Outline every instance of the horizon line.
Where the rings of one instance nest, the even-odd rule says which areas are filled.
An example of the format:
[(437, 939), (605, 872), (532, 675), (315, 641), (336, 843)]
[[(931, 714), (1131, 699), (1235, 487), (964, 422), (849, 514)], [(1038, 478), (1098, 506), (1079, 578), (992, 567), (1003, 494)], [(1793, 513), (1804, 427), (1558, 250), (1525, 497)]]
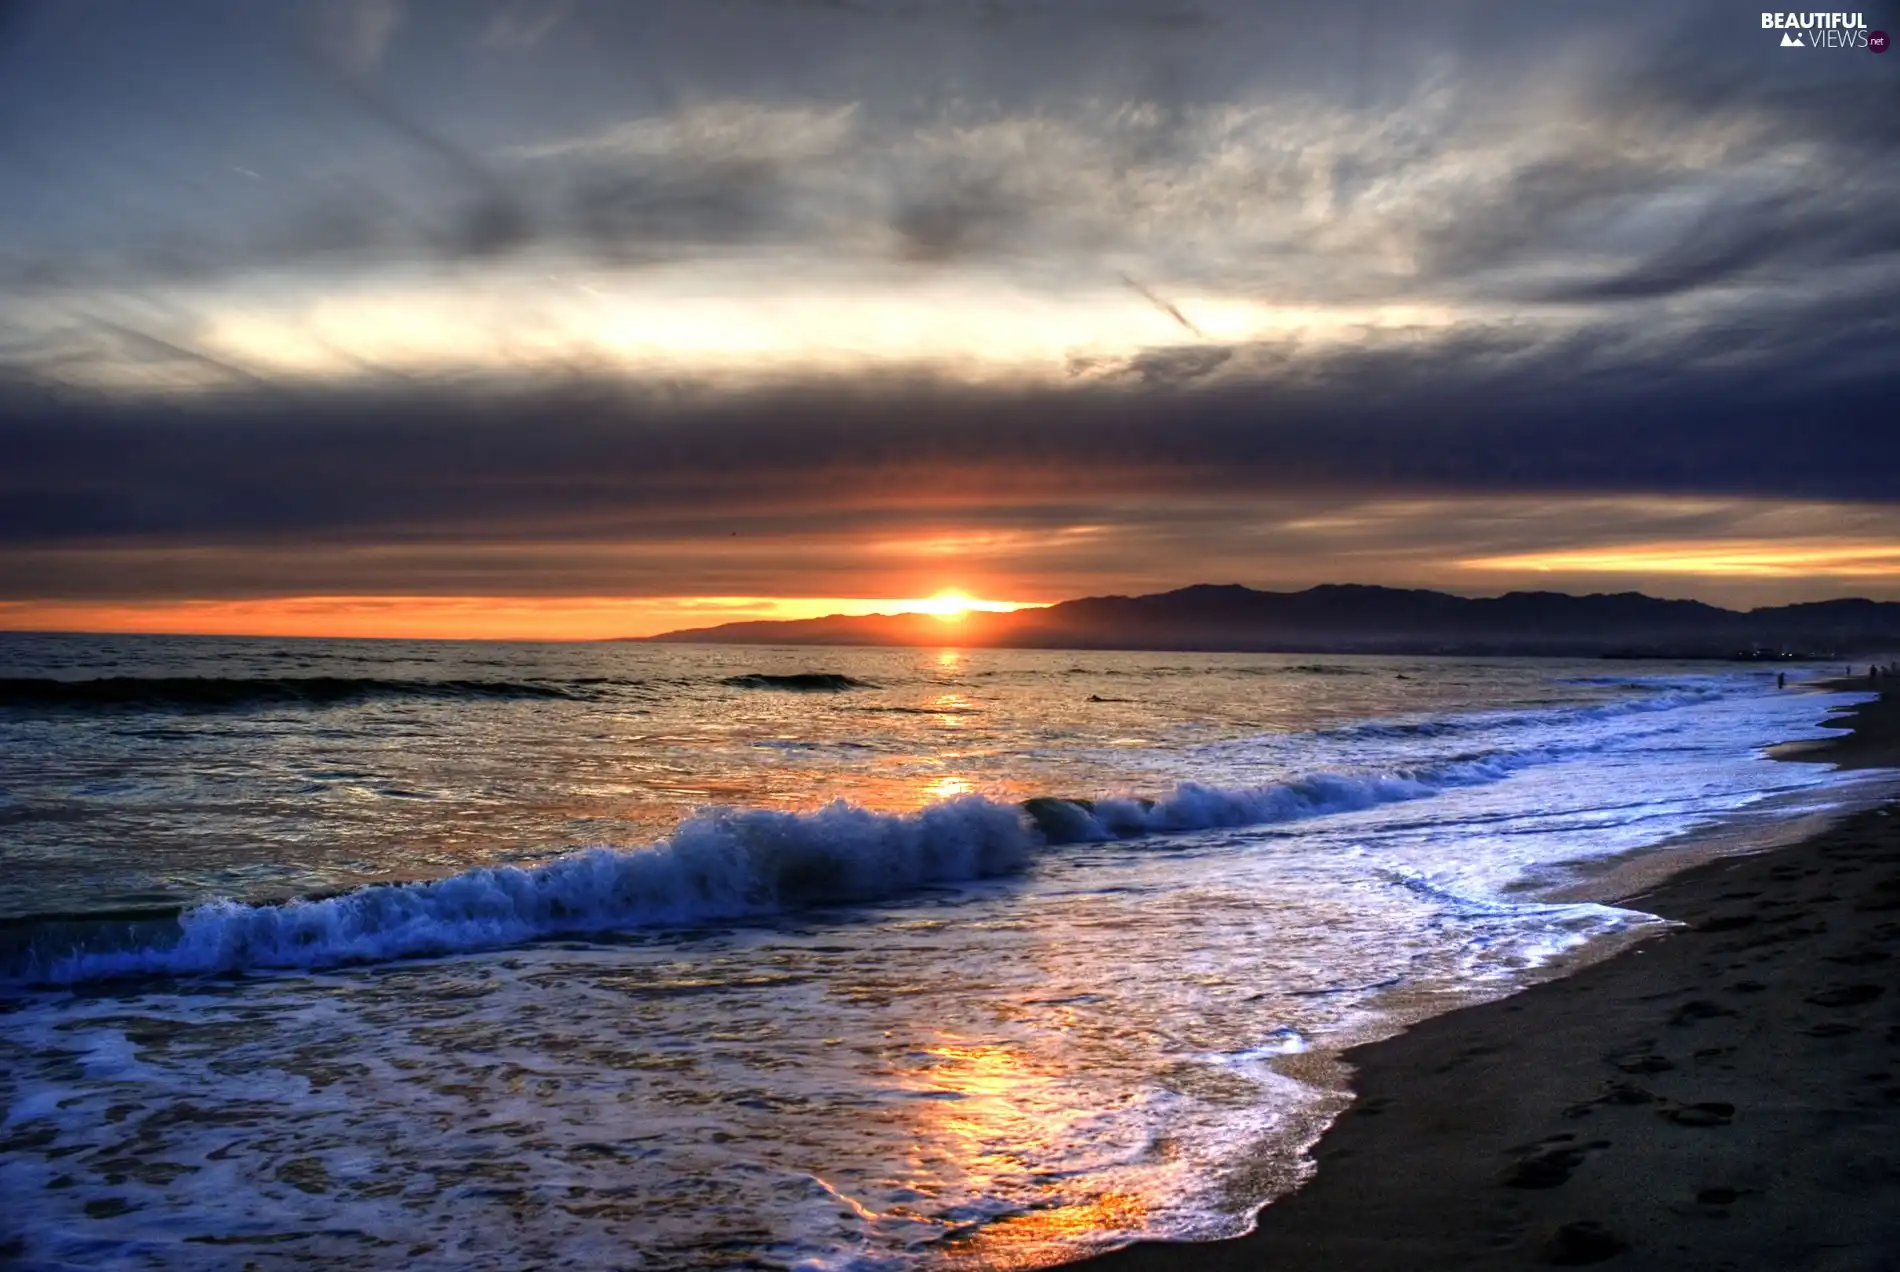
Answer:
[[(928, 609), (837, 610), (795, 615), (732, 617), (638, 634), (619, 632), (558, 635), (518, 632), (495, 634), (341, 631), (234, 630), (227, 628), (31, 625), (9, 623), (6, 611), (42, 603), (61, 612), (162, 607), (241, 606), (310, 606), (317, 603), (360, 602), (388, 610), (404, 600), (447, 607), (514, 601), (528, 608), (624, 606), (671, 602), (671, 610), (726, 598), (564, 597), (528, 596), (297, 596), (213, 599), (184, 597), (175, 601), (103, 603), (28, 600), (0, 601), (0, 636), (118, 636), (148, 638), (413, 641), (475, 643), (592, 644), (660, 641), (737, 626), (788, 626), (830, 621), (937, 619), (949, 635), (972, 618), (1047, 609), (1085, 601), (1146, 599), (1200, 589), (1240, 590), (1259, 595), (1295, 596), (1334, 588), (1428, 594), (1475, 602), (1515, 596), (1561, 596), (1572, 599), (1634, 597), (1667, 603), (1692, 604), (1743, 617), (1760, 611), (1851, 602), (1900, 605), (1900, 600), (1881, 600), (1865, 595), (1841, 595), (1737, 608), (1696, 597), (1657, 595), (1637, 589), (1614, 591), (1568, 591), (1550, 588), (1517, 588), (1483, 594), (1376, 583), (1326, 582), (1298, 588), (1258, 587), (1250, 584), (1195, 582), (1153, 591), (1085, 593), (1055, 601), (1003, 602), (971, 599), (971, 607), (952, 613)], [(757, 598), (760, 602), (796, 604), (816, 598)], [(879, 597), (866, 603), (886, 605), (906, 603)], [(839, 604), (859, 598), (835, 598)]]

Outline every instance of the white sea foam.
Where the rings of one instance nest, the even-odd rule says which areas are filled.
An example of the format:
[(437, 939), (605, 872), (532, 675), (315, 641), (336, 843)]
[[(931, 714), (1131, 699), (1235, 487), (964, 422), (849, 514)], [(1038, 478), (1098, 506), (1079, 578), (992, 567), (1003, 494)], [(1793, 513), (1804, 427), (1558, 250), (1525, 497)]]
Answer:
[(905, 815), (881, 814), (839, 802), (809, 813), (715, 810), (684, 822), (662, 843), (634, 850), (593, 847), (536, 868), (489, 867), (430, 882), (366, 887), (339, 896), (267, 906), (215, 900), (180, 915), (176, 941), (39, 956), (44, 980), (63, 983), (137, 974), (191, 974), (255, 968), (304, 968), (493, 948), (539, 937), (680, 924), (766, 913), (796, 906), (875, 899), (931, 884), (978, 879), (1020, 870), (1034, 841), (1018, 810), (970, 795)]
[(255, 969), (310, 968), (489, 949), (539, 938), (689, 924), (894, 897), (931, 884), (959, 883), (1015, 873), (1044, 847), (1287, 822), (1423, 798), (1454, 788), (1498, 780), (1553, 753), (1535, 748), (1514, 754), (1477, 757), (1390, 776), (1321, 774), (1291, 783), (1226, 789), (1185, 782), (1162, 799), (1031, 800), (1023, 809), (969, 794), (907, 814), (880, 813), (840, 802), (808, 813), (715, 809), (688, 820), (658, 844), (630, 850), (596, 846), (536, 867), (488, 866), (430, 882), (370, 886), (333, 897), (265, 905), (217, 899), (180, 914), (174, 938), (82, 942), (68, 948), (31, 948), (15, 973), (32, 982), (66, 984), (125, 976), (199, 974)]

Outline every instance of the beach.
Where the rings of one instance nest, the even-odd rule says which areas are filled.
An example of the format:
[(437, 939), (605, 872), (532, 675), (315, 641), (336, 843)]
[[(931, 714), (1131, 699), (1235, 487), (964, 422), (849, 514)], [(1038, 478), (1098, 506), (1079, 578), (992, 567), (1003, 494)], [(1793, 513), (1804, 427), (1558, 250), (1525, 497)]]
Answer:
[[(1314, 1147), (1317, 1175), (1300, 1191), (1267, 1208), (1250, 1236), (1206, 1245), (1146, 1243), (1072, 1266), (1095, 1272), (1242, 1268), (1411, 1269), (1602, 1265), (1606, 1267), (1881, 1269), (1900, 1266), (1900, 1001), (1893, 984), (1900, 936), (1900, 814), (1891, 806), (1864, 811), (1791, 848), (1711, 861), (1623, 901), (1681, 924), (1608, 960), (1510, 997), (1429, 1019), (1396, 1037), (1348, 1052), (1357, 1100)], [(1900, 766), (1900, 696), (1891, 690), (1845, 716), (1854, 734), (1799, 754), (1860, 767)]]

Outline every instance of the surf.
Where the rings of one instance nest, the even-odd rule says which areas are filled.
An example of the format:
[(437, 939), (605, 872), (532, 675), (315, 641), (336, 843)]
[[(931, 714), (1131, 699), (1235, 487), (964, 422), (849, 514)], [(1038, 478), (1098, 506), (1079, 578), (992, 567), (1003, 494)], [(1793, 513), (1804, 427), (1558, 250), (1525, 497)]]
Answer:
[(1455, 787), (1498, 781), (1552, 753), (1532, 748), (1521, 753), (1472, 756), (1410, 771), (1375, 774), (1318, 774), (1286, 783), (1228, 788), (1183, 782), (1161, 798), (1035, 797), (1014, 805), (971, 793), (904, 813), (874, 811), (842, 800), (805, 813), (713, 807), (687, 819), (654, 845), (632, 848), (591, 846), (536, 867), (488, 866), (431, 881), (372, 885), (329, 896), (262, 904), (220, 898), (185, 909), (169, 920), (153, 916), (90, 923), (79, 916), (15, 924), (11, 939), (0, 943), (0, 976), (20, 983), (69, 985), (116, 978), (318, 968), (475, 952), (553, 937), (603, 934), (773, 915), (806, 908), (890, 900), (932, 885), (968, 883), (1020, 873), (1040, 854), (1060, 847), (1294, 821), (1429, 797)]

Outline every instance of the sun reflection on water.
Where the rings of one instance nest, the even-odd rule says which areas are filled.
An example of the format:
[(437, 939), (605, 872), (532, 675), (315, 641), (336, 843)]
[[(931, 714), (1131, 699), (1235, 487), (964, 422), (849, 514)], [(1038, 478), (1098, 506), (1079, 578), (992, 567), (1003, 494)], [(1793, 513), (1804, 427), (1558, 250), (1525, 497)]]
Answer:
[(934, 723), (947, 728), (961, 728), (965, 723), (965, 719), (973, 710), (968, 698), (956, 693), (943, 693), (928, 699), (925, 709), (934, 714)]
[(1081, 1251), (1093, 1247), (1108, 1234), (1140, 1233), (1148, 1226), (1148, 1206), (1137, 1194), (1110, 1189), (1079, 1198), (1065, 1188), (1063, 1177), (1043, 1170), (1060, 1145), (1072, 1141), (1080, 1113), (1067, 1101), (1054, 1098), (1063, 1080), (1060, 1070), (1015, 1043), (948, 1038), (916, 1055), (922, 1066), (914, 1076), (919, 1099), (913, 1166), (923, 1177), (940, 1176), (950, 1157), (964, 1181), (985, 1196), (1035, 1197), (1018, 1213), (1001, 1215), (953, 1237), (943, 1252), (951, 1267), (995, 1269), (1044, 1266), (1053, 1250)]
[(1109, 1192), (1084, 1201), (1035, 1210), (995, 1221), (955, 1246), (950, 1256), (951, 1265), (958, 1268), (1023, 1269), (1046, 1266), (1052, 1249), (1082, 1250), (1104, 1234), (1141, 1232), (1150, 1212), (1141, 1197), (1129, 1193)]
[(976, 787), (965, 778), (950, 776), (946, 776), (927, 783), (924, 789), (924, 802), (933, 803), (951, 799), (966, 794), (974, 793)]

